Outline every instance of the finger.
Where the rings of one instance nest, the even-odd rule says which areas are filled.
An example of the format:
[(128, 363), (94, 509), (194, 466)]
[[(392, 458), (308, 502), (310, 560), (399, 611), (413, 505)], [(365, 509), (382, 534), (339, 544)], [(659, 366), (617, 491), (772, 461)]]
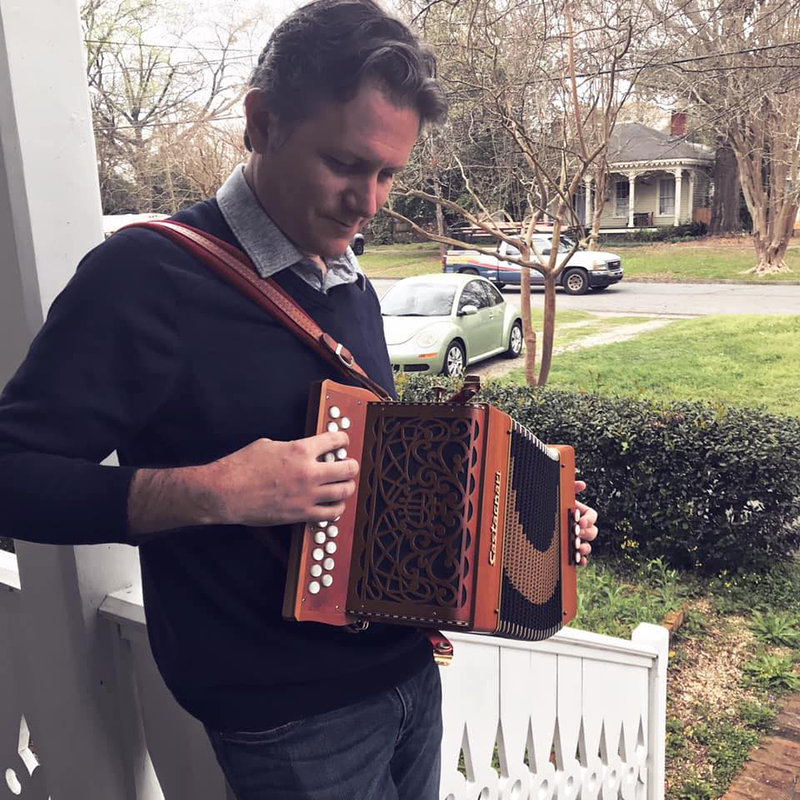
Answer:
[(336, 451), (342, 449), (346, 450), (349, 445), (349, 438), (346, 432), (342, 431), (326, 432), (309, 437), (305, 441), (307, 442), (313, 457), (318, 458), (322, 457), (327, 453)]
[(590, 544), (586, 543), (581, 543), (579, 550), (582, 556), (587, 556), (591, 553), (592, 549)]
[(317, 470), (316, 475), (319, 484), (326, 484), (355, 479), (359, 471), (359, 464), (355, 459), (349, 458), (342, 460), (324, 461), (319, 464)]
[(575, 493), (579, 493), (585, 490), (587, 487), (587, 483), (581, 480), (575, 480)]
[(355, 493), (357, 486), (355, 481), (348, 480), (334, 483), (330, 483), (320, 486), (314, 494), (315, 504), (321, 504), (340, 503), (345, 501)]
[(326, 505), (315, 505), (308, 509), (306, 516), (306, 521), (310, 522), (329, 521), (334, 521), (344, 513), (346, 507), (344, 502), (338, 502)]
[(582, 539), (586, 541), (593, 541), (597, 536), (599, 532), (597, 526), (593, 526), (585, 529), (581, 528), (578, 535)]
[(580, 502), (576, 501), (576, 507), (580, 512), (581, 517), (580, 522), (585, 525), (591, 525), (596, 522), (598, 515), (596, 510)]

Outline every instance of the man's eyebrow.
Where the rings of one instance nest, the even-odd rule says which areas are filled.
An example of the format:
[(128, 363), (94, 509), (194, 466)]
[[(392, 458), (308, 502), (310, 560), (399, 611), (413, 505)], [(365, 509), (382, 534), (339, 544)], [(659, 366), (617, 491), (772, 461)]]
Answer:
[[(379, 159), (372, 159), (358, 154), (343, 147), (337, 154), (335, 150), (333, 155), (337, 155), (342, 158), (350, 159), (353, 166), (373, 166), (379, 162)], [(389, 164), (382, 167), (382, 171), (387, 170), (394, 172), (402, 171), (407, 164), (397, 165), (393, 165)]]

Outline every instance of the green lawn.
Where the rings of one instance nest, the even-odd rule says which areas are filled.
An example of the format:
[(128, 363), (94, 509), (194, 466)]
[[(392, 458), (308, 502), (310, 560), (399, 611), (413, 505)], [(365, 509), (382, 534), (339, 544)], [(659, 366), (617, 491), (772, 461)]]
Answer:
[[(630, 396), (649, 397), (667, 401), (702, 399), (713, 403), (748, 406), (763, 405), (774, 413), (800, 416), (800, 316), (732, 315), (673, 322), (667, 327), (643, 334), (632, 340), (559, 355), (555, 357), (548, 382), (549, 386)], [(523, 370), (511, 372), (507, 380), (523, 382)]]
[[(787, 264), (793, 269), (792, 273), (761, 278), (742, 273), (755, 263), (754, 249), (748, 238), (733, 240), (702, 240), (695, 242), (672, 244), (630, 245), (617, 247), (627, 276), (657, 281), (708, 280), (737, 280), (760, 281), (800, 280), (800, 243), (792, 245), (787, 254)], [(366, 251), (359, 259), (361, 266), (369, 277), (400, 278), (442, 271), (438, 244), (429, 242), (375, 247), (368, 245)], [(615, 245), (608, 245), (606, 249), (615, 252)]]
[(626, 275), (630, 277), (645, 278), (656, 281), (709, 280), (737, 280), (760, 281), (800, 280), (800, 246), (793, 246), (787, 252), (786, 261), (793, 273), (761, 277), (742, 274), (756, 263), (755, 252), (749, 239), (743, 239), (732, 244), (730, 240), (721, 241), (708, 240), (702, 243), (657, 244), (642, 246), (628, 246), (619, 249)]

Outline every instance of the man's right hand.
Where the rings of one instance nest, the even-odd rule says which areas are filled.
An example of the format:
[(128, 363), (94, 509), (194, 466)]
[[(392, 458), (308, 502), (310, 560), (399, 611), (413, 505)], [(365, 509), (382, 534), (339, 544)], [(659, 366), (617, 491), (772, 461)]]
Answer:
[(349, 441), (346, 433), (340, 430), (289, 442), (260, 439), (231, 454), (206, 465), (171, 469), (138, 469), (131, 483), (128, 507), (129, 528), (132, 539), (149, 538), (154, 534), (176, 528), (212, 524), (238, 524), (258, 527), (309, 521), (329, 520), (343, 513), (346, 499), (355, 492), (358, 463), (350, 457), (325, 462), (324, 454), (347, 448)]

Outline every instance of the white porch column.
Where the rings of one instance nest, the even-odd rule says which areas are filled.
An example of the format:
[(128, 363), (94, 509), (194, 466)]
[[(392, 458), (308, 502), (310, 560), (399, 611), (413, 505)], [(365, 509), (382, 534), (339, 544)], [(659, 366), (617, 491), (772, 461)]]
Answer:
[[(102, 240), (101, 209), (78, 9), (75, 0), (0, 0), (0, 281), (0, 386), (5, 384), (19, 364), (50, 305), (86, 251)], [(137, 551), (123, 546), (61, 547), (16, 543), (17, 559), (21, 584), (18, 641), (12, 657), (18, 660), (21, 685), (0, 687), (0, 692), (15, 692), (27, 720), (41, 766), (36, 770), (53, 799), (131, 800), (133, 785), (120, 744), (121, 724), (115, 691), (115, 676), (110, 631), (106, 624), (99, 624), (96, 609), (108, 592), (138, 580)], [(11, 753), (0, 753), (2, 764), (10, 763)], [(0, 712), (0, 720), (5, 728), (10, 723)]]
[(635, 192), (635, 184), (636, 172), (632, 171), (627, 173), (629, 184), (629, 204), (628, 227), (633, 228), (634, 226)]
[(675, 169), (673, 173), (675, 177), (675, 197), (674, 220), (674, 226), (680, 225), (681, 217), (681, 206), (682, 184), (682, 169)]
[(592, 180), (591, 176), (585, 176), (584, 179), (585, 203), (584, 201), (585, 226), (591, 228), (592, 224), (593, 206), (591, 194), (592, 184)]
[(688, 209), (688, 222), (693, 222), (694, 220), (693, 214), (694, 208), (694, 200), (696, 176), (696, 169), (689, 169), (689, 186)]

